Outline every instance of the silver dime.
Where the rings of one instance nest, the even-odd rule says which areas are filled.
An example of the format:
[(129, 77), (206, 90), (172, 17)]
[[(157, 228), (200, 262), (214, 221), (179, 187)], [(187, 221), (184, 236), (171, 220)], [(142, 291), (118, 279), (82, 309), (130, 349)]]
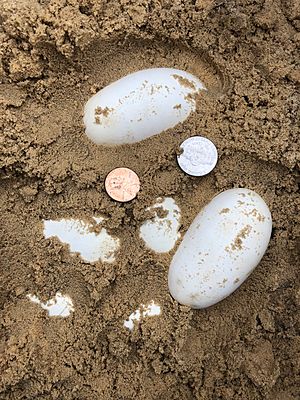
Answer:
[(203, 176), (207, 174), (213, 170), (217, 163), (218, 157), (217, 149), (213, 143), (208, 139), (204, 137), (199, 136), (195, 136), (187, 139), (181, 144), (180, 149), (182, 149), (182, 153), (177, 157), (178, 163), (181, 169), (188, 174), (194, 176)]

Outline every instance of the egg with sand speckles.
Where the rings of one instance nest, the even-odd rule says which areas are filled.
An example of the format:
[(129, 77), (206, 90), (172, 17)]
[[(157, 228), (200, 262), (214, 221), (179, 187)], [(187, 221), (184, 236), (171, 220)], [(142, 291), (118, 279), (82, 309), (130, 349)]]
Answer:
[(105, 87), (87, 101), (84, 112), (85, 133), (94, 143), (111, 146), (138, 142), (160, 133), (184, 121), (196, 108), (196, 99), (200, 91), (206, 90), (201, 81), (190, 73), (181, 70), (170, 68), (152, 68), (132, 73)]
[(252, 190), (239, 188), (222, 192), (211, 200), (196, 217), (184, 237), (171, 262), (168, 278), (169, 289), (171, 294), (179, 303), (195, 308), (204, 308), (212, 305), (227, 297), (241, 285), (260, 262), (268, 246), (271, 237), (272, 223), (271, 214), (268, 207), (262, 198)]

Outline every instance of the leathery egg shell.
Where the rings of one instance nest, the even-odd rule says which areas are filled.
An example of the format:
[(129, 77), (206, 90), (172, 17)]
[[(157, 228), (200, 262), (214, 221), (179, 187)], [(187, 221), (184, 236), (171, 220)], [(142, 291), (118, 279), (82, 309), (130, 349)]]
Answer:
[(115, 145), (138, 142), (172, 127), (186, 119), (192, 111), (196, 111), (196, 96), (200, 90), (206, 90), (200, 80), (191, 74), (177, 69), (169, 68), (152, 68), (133, 73), (122, 78), (105, 87), (89, 99), (85, 105), (84, 116), (85, 131), (88, 137), (96, 144)]
[(264, 200), (253, 190), (239, 188), (225, 191), (213, 198), (196, 217), (184, 237), (171, 262), (168, 278), (169, 289), (171, 294), (179, 303), (195, 308), (203, 308), (208, 307), (222, 300), (236, 290), (245, 280), (259, 263), (267, 248), (271, 236), (272, 224), (271, 214)]

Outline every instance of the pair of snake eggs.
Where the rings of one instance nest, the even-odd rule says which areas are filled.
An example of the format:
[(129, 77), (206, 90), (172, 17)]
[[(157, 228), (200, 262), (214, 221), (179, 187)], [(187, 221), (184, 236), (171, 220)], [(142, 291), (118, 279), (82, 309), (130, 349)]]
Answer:
[[(205, 308), (220, 301), (232, 293), (243, 283), (260, 261), (268, 246), (272, 228), (271, 214), (264, 200), (254, 191), (247, 189), (231, 189), (220, 194), (211, 200), (197, 216), (186, 233), (173, 258), (169, 269), (168, 282), (170, 293), (179, 303), (195, 308)], [(199, 79), (187, 72), (170, 68), (153, 68), (133, 73), (105, 87), (88, 100), (85, 107), (84, 120), (87, 135), (95, 144), (110, 145), (118, 145), (138, 142), (160, 133), (185, 120), (196, 108), (197, 94), (206, 89)]]

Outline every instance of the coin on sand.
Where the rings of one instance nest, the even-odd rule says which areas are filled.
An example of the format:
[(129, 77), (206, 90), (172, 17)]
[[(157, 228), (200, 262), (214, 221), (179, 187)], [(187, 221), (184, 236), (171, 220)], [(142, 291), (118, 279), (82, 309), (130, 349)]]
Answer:
[(123, 168), (117, 168), (111, 171), (107, 176), (105, 182), (105, 187), (107, 192), (111, 198), (117, 201), (122, 202), (127, 202), (135, 198), (137, 194), (140, 189), (140, 183), (139, 178), (135, 172), (130, 169), (122, 167)]
[(213, 170), (216, 165), (218, 159), (218, 155), (217, 150), (214, 144), (208, 139), (204, 137), (200, 136), (195, 136), (187, 139), (181, 144), (180, 149), (182, 150), (181, 154), (177, 156), (177, 160), (180, 167), (183, 171), (190, 175), (195, 176), (203, 176), (207, 174)]

